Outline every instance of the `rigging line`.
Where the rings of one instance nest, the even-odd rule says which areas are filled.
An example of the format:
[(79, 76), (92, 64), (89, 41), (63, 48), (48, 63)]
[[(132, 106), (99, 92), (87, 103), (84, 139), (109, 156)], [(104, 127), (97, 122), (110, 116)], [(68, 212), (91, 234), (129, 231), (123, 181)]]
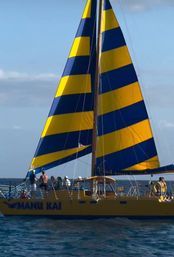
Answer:
[(79, 159), (78, 161), (84, 164), (89, 167), (90, 167), (90, 164), (88, 162), (84, 161), (83, 161)]
[[(89, 72), (91, 80), (91, 96), (92, 94), (92, 83), (93, 85), (92, 80), (91, 73), (90, 73), (91, 63), (95, 54), (95, 49), (94, 45), (95, 35), (96, 19), (96, 15), (95, 14), (94, 20), (95, 22), (94, 23), (92, 35), (91, 40), (90, 53), (88, 65), (87, 71), (87, 75)], [(79, 146), (79, 144), (81, 140), (80, 141), (82, 130), (81, 132), (81, 128), (82, 114), (79, 122), (80, 127), (79, 127), (78, 144)], [(84, 109), (86, 98), (86, 94), (85, 92), (84, 95), (82, 109), (82, 113), (84, 110)], [(77, 168), (78, 163), (75, 160), (74, 171), (73, 173), (74, 175), (73, 177), (75, 177), (75, 175)], [(77, 161), (77, 158), (78, 154), (81, 150), (77, 148), (76, 153), (76, 159)], [(87, 83), (87, 79), (85, 82), (85, 89), (86, 89), (88, 85)], [(76, 109), (78, 105), (77, 103), (76, 107)], [(84, 91), (86, 92), (86, 90)]]
[[(90, 74), (91, 77), (91, 73), (89, 73), (91, 66), (91, 63), (93, 59), (94, 53), (95, 55), (95, 50), (93, 50), (94, 46), (94, 43), (93, 43), (95, 39), (95, 32), (96, 20), (95, 18), (95, 22), (94, 24), (92, 36), (91, 45), (89, 60), (87, 72), (87, 74)], [(82, 112), (84, 109), (86, 98), (86, 93), (84, 93), (83, 103), (82, 108)], [(80, 141), (81, 133), (81, 129), (79, 135), (78, 139), (78, 143)], [(85, 89), (86, 89), (88, 85), (87, 84), (87, 80), (85, 83)], [(91, 82), (91, 95), (92, 93), (92, 80)], [(81, 127), (81, 121), (80, 123), (80, 129)]]
[[(104, 140), (102, 140), (102, 160), (104, 161), (100, 161), (103, 163), (101, 163), (101, 167), (103, 170), (103, 174), (105, 177), (105, 154), (104, 150), (105, 148), (104, 144)], [(101, 126), (102, 132), (102, 136), (104, 133), (104, 127), (103, 114), (101, 117), (101, 124), (102, 122)], [(100, 85), (99, 90), (102, 88), (102, 84), (101, 75), (100, 73), (100, 78), (99, 82), (100, 80), (99, 85)], [(103, 102), (102, 98), (99, 99), (101, 99), (99, 103), (101, 109), (102, 109), (103, 103)]]

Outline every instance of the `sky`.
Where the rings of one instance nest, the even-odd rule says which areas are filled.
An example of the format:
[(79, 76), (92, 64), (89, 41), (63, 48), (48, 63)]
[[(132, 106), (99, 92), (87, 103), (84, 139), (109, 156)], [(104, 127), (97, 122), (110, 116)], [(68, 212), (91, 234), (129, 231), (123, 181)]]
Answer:
[[(82, 0), (66, 0), (62, 1), (54, 0), (0, 0), (0, 118), (0, 177), (25, 177), (28, 168), (34, 153), (50, 108), (52, 101), (75, 35), (86, 1)], [(173, 80), (174, 70), (174, 53), (173, 49), (174, 41), (173, 25), (174, 21), (174, 0), (110, 0), (122, 28), (127, 43), (137, 72), (150, 118), (161, 165), (165, 165), (174, 162), (174, 84)], [(48, 174), (76, 176), (85, 176), (90, 175), (90, 167), (89, 156), (78, 161), (58, 167)]]

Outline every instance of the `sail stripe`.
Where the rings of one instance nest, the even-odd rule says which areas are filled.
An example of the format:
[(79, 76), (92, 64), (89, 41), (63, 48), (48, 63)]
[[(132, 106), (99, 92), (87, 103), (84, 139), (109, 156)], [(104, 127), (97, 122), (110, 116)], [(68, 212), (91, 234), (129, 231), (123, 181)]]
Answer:
[[(143, 142), (136, 145), (134, 145), (121, 151), (112, 153), (104, 156), (104, 157), (97, 158), (97, 165), (98, 169), (96, 169), (96, 175), (101, 175), (103, 172), (103, 170), (100, 170), (100, 166), (102, 169), (102, 165), (104, 161), (105, 171), (105, 175), (116, 175), (118, 171), (120, 171), (127, 168), (139, 163), (146, 161), (151, 158), (157, 156), (156, 148), (154, 142), (153, 138)], [(157, 158), (156, 167), (159, 163)], [(150, 165), (151, 161), (149, 164), (149, 168), (151, 166)], [(152, 165), (153, 169), (154, 165)]]
[(84, 74), (89, 73), (90, 64), (89, 61), (89, 57), (87, 56), (80, 56), (76, 57), (68, 58), (67, 63), (66, 65), (62, 76), (75, 75)]
[(90, 35), (91, 31), (92, 23), (91, 19), (82, 19), (79, 25), (78, 32), (77, 30), (76, 37), (86, 36)]
[(107, 10), (112, 9), (112, 7), (109, 1), (104, 1), (103, 11)]
[(93, 125), (92, 121), (93, 119), (93, 113), (92, 111), (90, 112), (72, 113), (56, 115), (48, 117), (43, 131), (41, 136), (42, 138), (46, 136), (56, 134), (68, 132), (85, 130), (90, 129), (92, 129)]
[(56, 93), (55, 97), (59, 97), (65, 95), (77, 94), (86, 93), (91, 93), (91, 78), (90, 74), (84, 74), (80, 75), (75, 75), (62, 77), (60, 81), (59, 86)]
[(69, 55), (69, 58), (73, 57), (82, 56), (89, 56), (90, 54), (90, 37), (79, 37), (75, 38), (75, 39)]
[(131, 63), (131, 60), (127, 47), (125, 46), (117, 48), (115, 48), (115, 49), (103, 52), (102, 51), (101, 58), (101, 73), (102, 73), (113, 70), (119, 68), (120, 68), (127, 65)]
[[(43, 138), (40, 138), (40, 140), (34, 157), (46, 154), (64, 150), (67, 149), (76, 148), (78, 145), (79, 138), (82, 145), (89, 145), (91, 144), (92, 130), (86, 130), (82, 131), (78, 131), (67, 133), (62, 133), (60, 134), (47, 136)], [(56, 145), (55, 143), (56, 141)]]
[(98, 136), (97, 147), (97, 157), (99, 157), (128, 148), (134, 145), (138, 144), (151, 138), (152, 138), (152, 135), (150, 130), (149, 129), (149, 122), (148, 120), (144, 120), (135, 124), (119, 130), (113, 132), (108, 134), (103, 135), (99, 137)]
[(77, 149), (78, 152), (65, 157), (58, 160), (53, 161), (52, 159), (49, 160), (50, 162), (41, 165), (39, 162), (40, 159), (37, 159), (37, 168), (36, 165), (36, 160), (34, 157), (31, 165), (31, 167), (35, 167), (36, 173), (42, 172), (41, 171), (44, 166), (44, 170), (46, 170), (57, 166), (73, 160), (88, 154), (91, 152), (91, 146), (90, 146), (88, 147), (83, 150)]
[[(102, 37), (103, 42), (102, 47), (102, 52), (103, 52), (116, 48), (120, 47), (125, 45), (125, 40), (121, 31), (120, 27), (118, 27), (118, 28), (106, 31), (107, 32), (103, 33), (103, 39)], [(111, 38), (117, 38), (116, 42), (115, 40), (111, 40)]]
[(107, 10), (103, 11), (102, 20), (101, 32), (113, 29), (119, 27), (119, 25), (116, 19), (115, 20), (115, 16), (111, 9), (109, 10)]
[[(121, 109), (105, 114), (98, 117), (98, 136), (113, 132), (113, 131), (121, 129), (137, 123), (144, 120), (148, 118), (147, 112), (145, 108), (144, 101), (142, 101)], [(107, 126), (105, 125), (106, 123), (107, 125)]]
[(92, 8), (92, 4), (91, 0), (88, 0), (85, 7), (82, 17), (82, 19), (84, 19), (91, 18), (92, 10), (93, 12)]
[(113, 90), (133, 83), (137, 81), (137, 78), (133, 65), (131, 64), (115, 70), (114, 70), (101, 74), (102, 86), (101, 88), (100, 86), (100, 93), (103, 93), (108, 92), (108, 83), (109, 85), (109, 90)]
[[(40, 156), (34, 158), (33, 161), (35, 164), (35, 166), (36, 168), (41, 166), (45, 166), (45, 164), (57, 161), (73, 154), (77, 153), (79, 149), (79, 147), (75, 148), (74, 148), (66, 150), (55, 152), (47, 154)], [(85, 146), (81, 147), (81, 150), (83, 150), (87, 148), (89, 146)]]
[(132, 166), (124, 170), (143, 170), (152, 169), (156, 168), (158, 161), (158, 157), (156, 156), (151, 158), (150, 158), (145, 161)]
[(91, 94), (75, 94), (73, 95), (67, 95), (55, 98), (51, 109), (49, 115), (50, 116), (61, 114), (72, 113), (86, 111), (84, 112), (91, 111), (92, 107), (91, 98)]
[(115, 90), (109, 91), (106, 93), (100, 95), (99, 98), (99, 115), (114, 111), (128, 106), (137, 102), (143, 101), (142, 100), (142, 95), (140, 90), (139, 89), (139, 85), (136, 81), (135, 83), (129, 85)]

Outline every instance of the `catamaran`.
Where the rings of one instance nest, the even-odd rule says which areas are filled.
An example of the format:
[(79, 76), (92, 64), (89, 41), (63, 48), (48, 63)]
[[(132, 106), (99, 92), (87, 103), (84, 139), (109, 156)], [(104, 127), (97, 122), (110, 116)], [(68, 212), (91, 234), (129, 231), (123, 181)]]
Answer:
[[(67, 217), (71, 218), (98, 217), (174, 217), (174, 201), (160, 200), (158, 196), (121, 194), (115, 192), (115, 180), (110, 176), (125, 175), (135, 175), (169, 173), (174, 172), (174, 164), (160, 167), (159, 160), (148, 115), (138, 79), (124, 37), (109, 0), (88, 0), (85, 7), (72, 47), (59, 84), (47, 119), (27, 177), (33, 169), (39, 174), (43, 169), (47, 170), (91, 153), (91, 177), (76, 180), (76, 187), (68, 188), (63, 187), (50, 190), (42, 197), (30, 197), (23, 199), (16, 196), (0, 197), (0, 211), (5, 215), (23, 215)], [(86, 182), (89, 187), (84, 187)], [(83, 182), (83, 188), (79, 184)]]

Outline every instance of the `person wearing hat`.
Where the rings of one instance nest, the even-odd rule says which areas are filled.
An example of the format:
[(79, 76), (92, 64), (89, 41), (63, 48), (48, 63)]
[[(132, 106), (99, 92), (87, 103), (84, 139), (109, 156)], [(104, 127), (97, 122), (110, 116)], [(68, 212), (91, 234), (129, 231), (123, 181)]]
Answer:
[(69, 188), (71, 186), (71, 182), (68, 178), (68, 176), (65, 176), (64, 178), (63, 185), (67, 188)]

